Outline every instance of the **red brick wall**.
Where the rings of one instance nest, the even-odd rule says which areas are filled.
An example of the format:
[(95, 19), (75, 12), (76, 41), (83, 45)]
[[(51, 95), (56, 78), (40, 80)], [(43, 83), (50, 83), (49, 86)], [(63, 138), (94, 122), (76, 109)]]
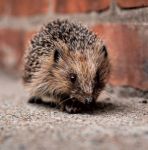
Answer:
[(146, 90), (148, 89), (148, 0), (0, 0), (0, 64), (1, 68), (11, 71), (17, 70), (21, 67), (22, 58), (27, 42), (33, 34), (39, 29), (42, 24), (57, 18), (67, 18), (71, 20), (78, 21), (89, 26), (105, 41), (108, 47), (111, 59), (112, 65), (112, 73), (110, 81), (111, 85), (126, 85)]

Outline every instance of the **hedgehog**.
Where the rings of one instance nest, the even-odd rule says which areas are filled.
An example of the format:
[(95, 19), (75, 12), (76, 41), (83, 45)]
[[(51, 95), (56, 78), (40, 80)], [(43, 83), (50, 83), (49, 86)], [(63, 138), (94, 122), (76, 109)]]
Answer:
[(60, 109), (69, 113), (80, 113), (87, 109), (92, 111), (95, 106), (98, 98), (101, 92), (104, 88), (109, 78), (110, 72), (110, 62), (106, 46), (102, 40), (94, 33), (86, 27), (80, 24), (72, 22), (68, 20), (59, 20), (59, 19), (48, 23), (41, 28), (40, 31), (33, 36), (26, 51), (24, 61), (23, 77), (23, 82), (30, 95), (29, 102), (46, 101), (56, 104)]

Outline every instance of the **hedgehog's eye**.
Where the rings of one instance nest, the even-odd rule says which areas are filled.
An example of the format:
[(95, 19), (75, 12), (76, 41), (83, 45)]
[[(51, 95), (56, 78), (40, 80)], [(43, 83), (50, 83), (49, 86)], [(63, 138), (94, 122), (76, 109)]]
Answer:
[(59, 60), (61, 56), (60, 50), (59, 49), (55, 49), (54, 54), (54, 62), (56, 62), (56, 64)]
[(103, 45), (101, 49), (101, 51), (104, 55), (105, 58), (108, 56), (107, 49), (105, 45)]
[(73, 84), (76, 80), (77, 78), (77, 75), (73, 73), (70, 74), (70, 79)]

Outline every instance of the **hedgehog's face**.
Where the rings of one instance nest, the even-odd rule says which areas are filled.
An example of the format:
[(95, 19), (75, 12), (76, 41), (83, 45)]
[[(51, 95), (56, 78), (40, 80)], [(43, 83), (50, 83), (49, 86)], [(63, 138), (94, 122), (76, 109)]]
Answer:
[(88, 104), (93, 102), (97, 100), (97, 98), (104, 87), (107, 79), (108, 79), (110, 67), (108, 58), (106, 48), (105, 46), (100, 46), (99, 48), (94, 46), (90, 49), (87, 49), (82, 51), (78, 50), (74, 51), (57, 49), (54, 52), (54, 56), (52, 68), (51, 70), (53, 85), (55, 88), (55, 93), (60, 95), (61, 94), (63, 99), (68, 99), (74, 101), (79, 101), (83, 103)]

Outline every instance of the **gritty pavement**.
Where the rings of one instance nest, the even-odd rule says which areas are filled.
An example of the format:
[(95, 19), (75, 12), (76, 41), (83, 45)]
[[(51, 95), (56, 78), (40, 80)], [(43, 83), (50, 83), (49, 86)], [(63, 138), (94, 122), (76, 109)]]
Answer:
[(124, 97), (120, 95), (115, 92), (104, 92), (100, 98), (98, 104), (99, 108), (92, 113), (76, 114), (69, 114), (61, 112), (55, 108), (51, 108), (47, 105), (27, 104), (28, 95), (24, 90), (22, 86), (20, 81), (5, 74), (0, 71), (0, 150), (59, 150), (81, 150), (79, 149), (91, 150), (148, 150), (148, 101), (146, 97), (142, 97), (128, 96)]

